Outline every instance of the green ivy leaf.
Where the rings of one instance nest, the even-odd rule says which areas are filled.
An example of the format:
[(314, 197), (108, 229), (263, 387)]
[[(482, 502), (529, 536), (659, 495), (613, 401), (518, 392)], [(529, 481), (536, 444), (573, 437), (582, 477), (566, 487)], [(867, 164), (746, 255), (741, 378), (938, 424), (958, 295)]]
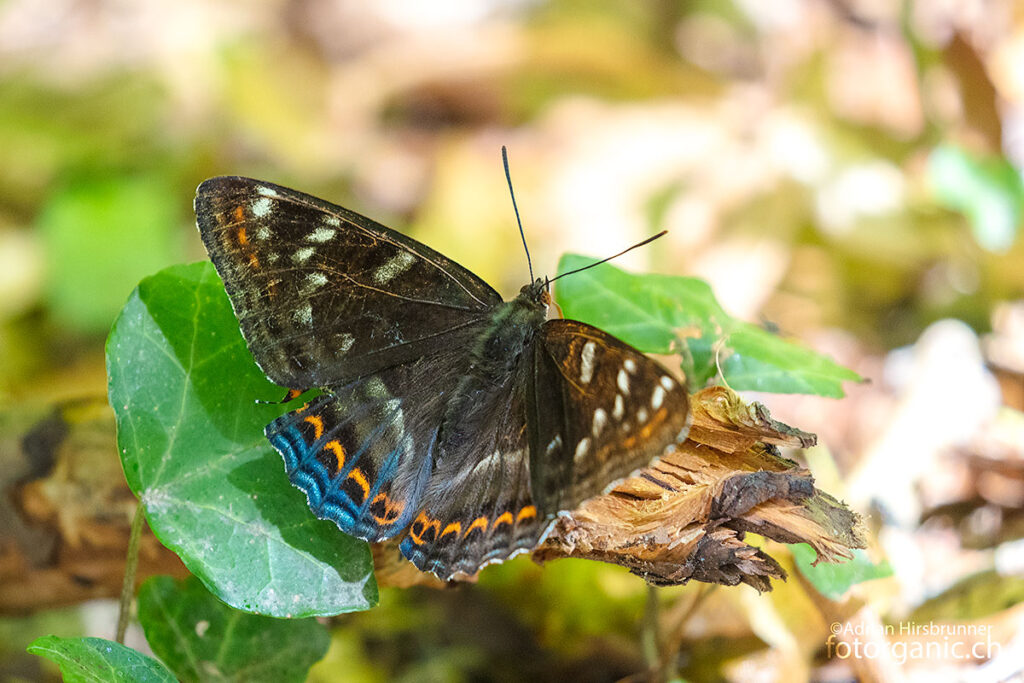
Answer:
[(369, 608), (378, 601), (368, 544), (343, 534), (333, 523), (314, 518), (302, 494), (288, 482), (281, 460), (263, 436), (263, 426), (286, 409), (278, 405), (256, 405), (255, 399), (278, 400), (284, 391), (264, 378), (247, 351), (221, 281), (210, 263), (171, 267), (141, 282), (116, 321), (107, 342), (108, 394), (117, 418), (118, 444), (127, 481), (145, 507), (148, 523), (160, 540), (179, 555), (187, 567), (218, 597), (238, 609), (280, 617), (324, 615)]
[[(606, 263), (559, 280), (555, 296), (565, 316), (595, 325), (645, 352), (660, 354), (680, 353), (684, 345), (691, 359), (694, 384), (700, 388), (721, 369), (724, 379), (732, 389), (782, 393), (804, 393), (835, 397), (843, 397), (843, 381), (860, 381), (860, 376), (822, 355), (779, 337), (759, 327), (732, 318), (721, 308), (708, 285), (697, 278), (660, 275), (634, 275)], [(568, 253), (560, 261), (559, 274), (593, 263), (593, 259)]]
[(810, 545), (801, 543), (788, 545), (799, 570), (822, 595), (833, 600), (841, 598), (853, 585), (870, 580), (888, 577), (894, 573), (887, 560), (876, 564), (872, 562), (865, 551), (860, 549), (853, 549), (854, 558), (846, 562), (835, 564), (824, 562), (813, 565), (817, 558), (817, 553)]
[(127, 683), (173, 683), (177, 680), (163, 664), (135, 650), (115, 642), (99, 638), (62, 638), (50, 635), (36, 639), (26, 650), (30, 653), (50, 660), (59, 665), (65, 683), (108, 683), (112, 681), (123, 681)]
[(1004, 251), (1012, 245), (1019, 232), (1024, 201), (1024, 186), (1019, 172), (1004, 158), (975, 156), (960, 148), (952, 146), (940, 146), (933, 151), (929, 159), (928, 178), (939, 201), (946, 206), (962, 213), (969, 219), (976, 241), (983, 247), (991, 251)]
[(138, 617), (154, 653), (170, 666), (180, 680), (229, 681), (304, 681), (309, 668), (326, 654), (330, 641), (328, 631), (314, 619), (285, 620), (247, 614), (229, 607), (209, 593), (194, 576), (179, 583), (169, 576), (155, 576), (140, 587)]

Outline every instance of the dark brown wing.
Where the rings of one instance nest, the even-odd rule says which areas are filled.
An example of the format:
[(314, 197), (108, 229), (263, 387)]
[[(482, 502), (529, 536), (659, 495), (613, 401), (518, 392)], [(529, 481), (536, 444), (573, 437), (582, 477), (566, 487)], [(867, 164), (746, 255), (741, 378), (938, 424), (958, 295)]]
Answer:
[(298, 191), (247, 178), (221, 177), (205, 181), (197, 190), (195, 207), (200, 234), (224, 283), (244, 335), (256, 361), (273, 382), (295, 389), (342, 385), (351, 379), (424, 356), (424, 350), (446, 344), (445, 335), (479, 322), (502, 298), (490, 286), (461, 266), (428, 247), (360, 215)]
[(502, 384), (475, 394), (472, 400), (458, 401), (458, 417), (445, 423), (436, 450), (436, 467), (424, 493), (420, 512), (412, 519), (408, 535), (401, 544), (402, 553), (419, 568), (447, 579), (457, 574), (471, 575), (488, 563), (502, 561), (513, 555), (534, 548), (555, 515), (543, 515), (531, 498), (526, 417), (526, 375), (530, 363), (520, 363), (518, 370)]
[(530, 459), (533, 499), (540, 510), (571, 510), (584, 500), (609, 490), (615, 483), (664, 454), (667, 449), (685, 440), (692, 420), (686, 388), (661, 365), (629, 345), (595, 327), (573, 320), (551, 320), (543, 325), (534, 353), (534, 368), (529, 389)]

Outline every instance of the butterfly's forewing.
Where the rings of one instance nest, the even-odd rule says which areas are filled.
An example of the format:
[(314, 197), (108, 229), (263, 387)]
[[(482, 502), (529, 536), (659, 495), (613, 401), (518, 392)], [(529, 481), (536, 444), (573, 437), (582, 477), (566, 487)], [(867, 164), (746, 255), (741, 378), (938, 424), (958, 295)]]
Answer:
[(240, 177), (216, 177), (199, 186), (195, 205), (200, 234), (224, 283), (253, 357), (273, 382), (295, 389), (337, 386), (380, 369), (418, 358), (431, 348), (452, 343), (444, 337), (476, 323), (502, 300), (491, 287), (458, 264), (420, 243), (360, 215), (311, 196), (268, 183)]
[(542, 511), (574, 509), (580, 502), (606, 491), (611, 485), (664, 454), (666, 448), (685, 440), (692, 419), (686, 389), (662, 366), (629, 345), (595, 327), (573, 320), (550, 320), (543, 325), (534, 350), (532, 379), (528, 390), (532, 489), (535, 504)]
[(485, 564), (505, 559), (514, 554), (533, 547), (550, 521), (540, 513), (531, 498), (526, 418), (525, 376), (528, 366), (522, 364), (505, 384), (483, 392), (472, 401), (457, 403), (465, 413), (459, 417), (450, 414), (441, 441), (437, 447), (437, 466), (424, 494), (421, 513), (413, 519), (409, 534), (402, 542), (401, 551), (420, 569), (448, 578), (456, 574), (472, 575)]

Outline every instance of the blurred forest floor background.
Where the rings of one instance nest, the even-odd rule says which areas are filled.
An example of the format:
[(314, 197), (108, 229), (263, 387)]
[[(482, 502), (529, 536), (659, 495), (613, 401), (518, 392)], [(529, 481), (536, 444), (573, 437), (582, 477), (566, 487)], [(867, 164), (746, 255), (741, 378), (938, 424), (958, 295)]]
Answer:
[[(216, 174), (250, 175), (325, 197), (406, 232), (465, 265), (510, 297), (527, 279), (498, 149), (505, 144), (536, 271), (551, 274), (562, 251), (604, 256), (663, 228), (669, 236), (620, 260), (622, 268), (704, 277), (729, 313), (802, 340), (870, 379), (841, 398), (759, 395), (776, 419), (818, 434), (820, 445), (802, 454), (820, 485), (864, 514), (872, 533), (871, 557), (891, 565), (891, 576), (858, 584), (844, 597), (823, 598), (799, 575), (782, 545), (773, 553), (791, 573), (769, 593), (694, 584), (658, 591), (660, 647), (644, 640), (648, 589), (621, 568), (568, 559), (540, 569), (524, 558), (483, 572), (478, 586), (449, 591), (385, 589), (378, 609), (334, 619), (332, 649), (311, 674), (316, 681), (613, 679), (644, 671), (661, 652), (675, 651), (680, 676), (690, 680), (1006, 679), (1019, 673), (1024, 657), (1024, 244), (1020, 236), (1024, 198), (1024, 6), (1012, 0), (541, 1), (495, 0), (380, 1), (8, 0), (0, 5), (0, 478), (5, 491), (34, 474), (23, 449), (25, 433), (59, 409), (62, 423), (109, 421), (63, 447), (59, 471), (45, 482), (55, 507), (0, 504), (0, 576), (9, 586), (57, 553), (43, 527), (75, 540), (61, 555), (119, 583), (124, 537), (100, 538), (76, 520), (101, 516), (127, 530), (134, 498), (113, 483), (121, 476), (105, 401), (104, 337), (137, 280), (170, 263), (204, 259), (190, 206), (197, 183)], [(6, 592), (0, 629), (0, 677), (31, 680), (55, 674), (23, 647), (42, 632), (110, 636), (117, 606), (108, 599), (55, 610), (51, 606), (111, 592), (102, 582), (47, 594), (57, 581)], [(973, 625), (988, 649), (902, 658), (892, 643), (925, 644), (931, 636), (900, 630), (912, 622)], [(853, 624), (869, 635), (894, 625), (881, 654), (857, 657), (835, 647), (833, 624)], [(18, 555), (36, 537), (37, 558)]]

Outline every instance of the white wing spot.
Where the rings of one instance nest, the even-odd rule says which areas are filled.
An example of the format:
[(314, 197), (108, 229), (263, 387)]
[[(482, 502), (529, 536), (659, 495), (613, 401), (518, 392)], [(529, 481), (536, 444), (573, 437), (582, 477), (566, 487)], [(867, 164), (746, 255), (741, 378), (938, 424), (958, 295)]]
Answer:
[[(468, 471), (467, 474), (480, 470), (485, 470), (499, 463), (502, 458), (500, 450), (496, 450), (476, 463), (471, 470)], [(460, 479), (465, 477), (459, 477)]]
[(620, 390), (623, 394), (628, 395), (629, 393), (629, 377), (625, 369), (620, 369), (617, 375), (617, 385)]
[(665, 391), (663, 387), (659, 385), (657, 385), (651, 395), (651, 406), (654, 410), (658, 410), (662, 405), (665, 395)]
[(280, 196), (277, 191), (270, 187), (264, 186), (260, 186), (257, 191), (260, 195), (266, 197), (277, 198)]
[(577, 460), (585, 456), (589, 448), (590, 444), (590, 437), (586, 437), (581, 439), (576, 448), (574, 456), (574, 459)]
[(304, 294), (308, 294), (323, 286), (328, 282), (328, 277), (323, 273), (318, 271), (309, 273), (305, 278), (306, 284), (302, 292)]
[(269, 197), (264, 196), (252, 202), (250, 209), (254, 217), (259, 218), (263, 218), (270, 214), (273, 202)]
[(596, 345), (592, 340), (585, 343), (581, 353), (581, 363), (580, 382), (587, 385), (592, 379), (594, 370), (594, 358), (596, 349)]
[(268, 227), (264, 225), (259, 227), (256, 231), (254, 237), (258, 240), (268, 240), (271, 236), (271, 231)]
[(667, 391), (671, 391), (674, 387), (675, 383), (670, 377), (666, 376), (662, 376), (660, 379), (660, 383), (663, 388)]
[(325, 217), (323, 222), (330, 226), (335, 227), (335, 228), (340, 226), (341, 222), (339, 218), (333, 215), (329, 215)]
[(299, 323), (311, 327), (313, 323), (312, 316), (312, 311), (311, 304), (307, 302), (295, 310), (292, 317)]
[(561, 446), (562, 440), (560, 435), (556, 435), (549, 443), (546, 448), (546, 454), (551, 455), (555, 450)]
[(409, 268), (415, 262), (415, 258), (410, 252), (402, 251), (390, 259), (377, 269), (374, 274), (374, 280), (379, 284), (385, 284), (395, 277)]
[(597, 408), (594, 413), (592, 429), (592, 433), (595, 438), (599, 437), (601, 432), (607, 423), (607, 413), (602, 408)]
[(625, 368), (629, 373), (634, 374), (637, 370), (637, 366), (635, 362), (631, 359), (627, 358), (623, 364)]
[(613, 417), (617, 420), (621, 420), (623, 416), (624, 412), (624, 400), (622, 394), (616, 394), (613, 411)]
[(383, 381), (378, 377), (372, 377), (366, 381), (366, 392), (372, 397), (376, 397), (380, 398), (388, 396), (389, 393)]
[(321, 227), (316, 229), (306, 237), (307, 241), (320, 243), (327, 242), (335, 236), (337, 230)]
[(292, 256), (292, 261), (297, 264), (304, 264), (316, 251), (316, 249), (312, 247), (304, 247), (295, 251)]
[(351, 348), (354, 343), (355, 339), (353, 335), (346, 333), (340, 334), (338, 351), (343, 354), (347, 352)]
[(638, 423), (641, 424), (647, 421), (648, 417), (648, 413), (646, 409), (642, 407), (637, 410), (636, 416)]

